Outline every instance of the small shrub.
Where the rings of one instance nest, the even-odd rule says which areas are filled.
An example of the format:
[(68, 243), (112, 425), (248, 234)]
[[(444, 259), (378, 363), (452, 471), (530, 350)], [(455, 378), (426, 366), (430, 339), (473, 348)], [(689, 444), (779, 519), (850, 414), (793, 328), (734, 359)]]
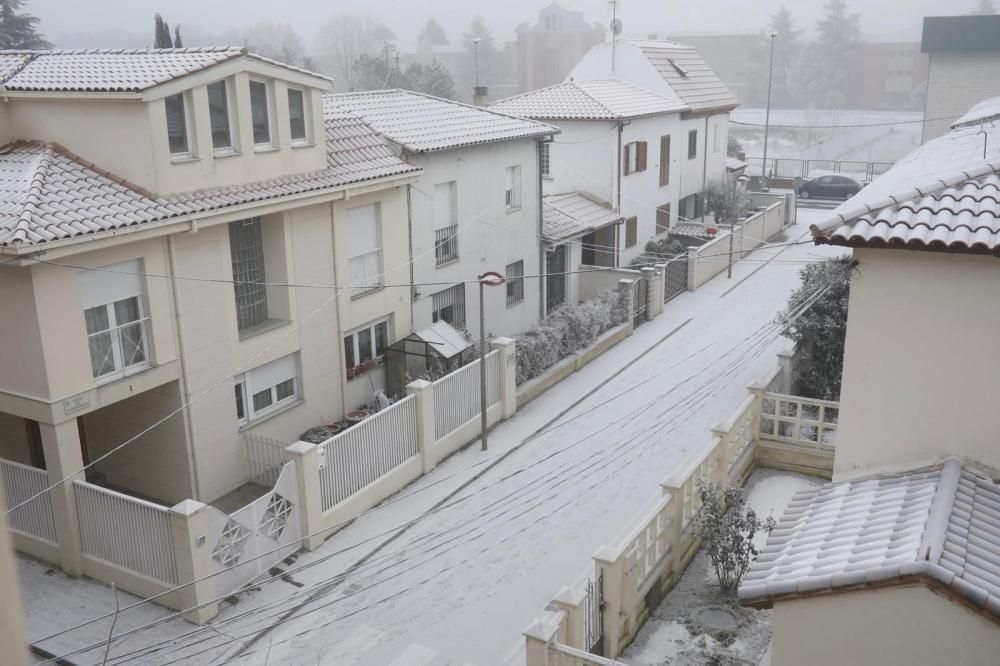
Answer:
[(696, 524), (700, 528), (703, 542), (713, 566), (723, 594), (735, 594), (739, 584), (758, 552), (753, 542), (755, 535), (762, 532), (770, 533), (776, 523), (772, 517), (762, 521), (751, 507), (747, 507), (743, 490), (738, 487), (730, 487), (718, 492), (711, 484), (699, 482), (698, 489), (701, 506), (695, 518)]
[(649, 266), (659, 263), (663, 263), (685, 252), (687, 246), (675, 239), (667, 238), (648, 241), (644, 248), (643, 254), (635, 258), (631, 263), (631, 267)]

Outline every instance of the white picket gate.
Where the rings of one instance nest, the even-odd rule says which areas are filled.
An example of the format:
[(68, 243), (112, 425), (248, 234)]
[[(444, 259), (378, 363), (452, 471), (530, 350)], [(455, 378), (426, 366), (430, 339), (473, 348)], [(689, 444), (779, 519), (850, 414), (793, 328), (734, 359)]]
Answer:
[[(38, 495), (48, 487), (48, 476), (46, 470), (33, 467), (4, 459), (0, 459), (0, 476), (5, 492), (6, 507), (11, 511), (8, 517), (10, 529), (17, 532), (55, 544), (56, 536), (53, 520), (50, 495), (46, 493)], [(30, 499), (34, 498), (23, 506), (10, 510)]]
[(391, 471), (418, 453), (416, 398), (411, 395), (391, 405), (387, 408), (328, 440), (321, 445), (321, 465), (319, 475), (322, 509), (326, 511)]
[[(479, 359), (451, 373), (435, 382), (433, 389), (435, 412), (435, 438), (441, 439), (480, 414), (480, 378)], [(489, 407), (501, 401), (501, 384), (500, 350), (494, 350), (486, 356), (487, 402)]]
[(209, 507), (209, 529), (208, 542), (212, 550), (216, 595), (221, 596), (231, 594), (264, 573), (300, 548), (301, 528), (298, 513), (299, 496), (296, 485), (294, 462), (283, 465), (272, 490), (240, 509), (228, 515), (213, 507)]
[(77, 479), (74, 483), (83, 554), (163, 582), (175, 585), (178, 578), (168, 508), (160, 505), (93, 485)]

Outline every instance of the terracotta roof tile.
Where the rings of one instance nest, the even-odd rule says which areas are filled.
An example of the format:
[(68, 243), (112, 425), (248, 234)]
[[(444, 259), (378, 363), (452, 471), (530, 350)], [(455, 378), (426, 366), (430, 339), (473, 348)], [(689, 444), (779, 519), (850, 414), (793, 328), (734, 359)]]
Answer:
[(619, 222), (624, 219), (622, 215), (613, 211), (610, 205), (583, 193), (572, 192), (547, 196), (543, 200), (543, 236), (547, 241), (556, 242), (578, 237), (600, 228)]
[(587, 81), (569, 81), (501, 100), (491, 105), (491, 109), (514, 115), (530, 118), (559, 120), (615, 120), (686, 111), (688, 106), (655, 93), (615, 79)]

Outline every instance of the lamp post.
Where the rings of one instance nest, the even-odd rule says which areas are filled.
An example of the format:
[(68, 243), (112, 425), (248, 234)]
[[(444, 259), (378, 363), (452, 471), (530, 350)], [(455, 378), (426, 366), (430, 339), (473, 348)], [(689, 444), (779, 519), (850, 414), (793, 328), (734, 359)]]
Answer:
[(750, 179), (745, 175), (741, 175), (733, 179), (732, 199), (731, 202), (732, 208), (730, 229), (729, 256), (727, 275), (727, 279), (731, 279), (733, 271), (733, 260), (734, 246), (735, 226), (737, 211), (737, 201), (736, 196), (738, 183), (746, 183)]
[(474, 47), (474, 74), (475, 88), (478, 89), (480, 85), (479, 80), (478, 48), (481, 38), (476, 37), (472, 40)]
[(506, 281), (504, 277), (498, 273), (490, 271), (478, 276), (479, 290), (480, 322), (480, 385), (481, 435), (481, 451), (487, 451), (487, 411), (488, 407), (487, 400), (486, 367), (485, 363), (486, 357), (486, 337), (484, 295), (484, 286), (502, 286)]
[(779, 34), (773, 31), (770, 34), (770, 57), (768, 83), (766, 108), (765, 123), (765, 130), (762, 165), (762, 191), (769, 191), (767, 172), (767, 157), (768, 147), (769, 125), (773, 72), (775, 39)]

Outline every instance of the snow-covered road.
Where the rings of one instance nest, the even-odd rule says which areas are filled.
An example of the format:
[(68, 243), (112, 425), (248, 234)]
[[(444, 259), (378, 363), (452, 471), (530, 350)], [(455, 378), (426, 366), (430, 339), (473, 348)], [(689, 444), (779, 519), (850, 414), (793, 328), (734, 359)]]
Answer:
[[(518, 657), (522, 632), (560, 589), (592, 567), (591, 554), (618, 535), (637, 511), (659, 492), (659, 483), (687, 458), (710, 444), (709, 428), (726, 418), (744, 397), (747, 384), (762, 378), (775, 365), (775, 353), (789, 344), (769, 326), (796, 286), (803, 262), (843, 253), (839, 250), (806, 245), (761, 249), (740, 262), (731, 281), (723, 274), (697, 291), (684, 293), (668, 304), (663, 314), (491, 432), (488, 454), (471, 445), (401, 493), (406, 498), (370, 512), (328, 540), (317, 552), (302, 554), (288, 569), (312, 565), (240, 598), (206, 630), (179, 623), (167, 650), (130, 655), (141, 663), (268, 663), (417, 666), (425, 664), (501, 664)], [(799, 237), (822, 211), (800, 211), (799, 225), (786, 232), (789, 240)], [(114, 648), (111, 656), (123, 656), (155, 639), (139, 635)], [(457, 490), (452, 499), (385, 544), (394, 527), (416, 519)], [(487, 465), (473, 465), (506, 452), (510, 454), (473, 480)]]

